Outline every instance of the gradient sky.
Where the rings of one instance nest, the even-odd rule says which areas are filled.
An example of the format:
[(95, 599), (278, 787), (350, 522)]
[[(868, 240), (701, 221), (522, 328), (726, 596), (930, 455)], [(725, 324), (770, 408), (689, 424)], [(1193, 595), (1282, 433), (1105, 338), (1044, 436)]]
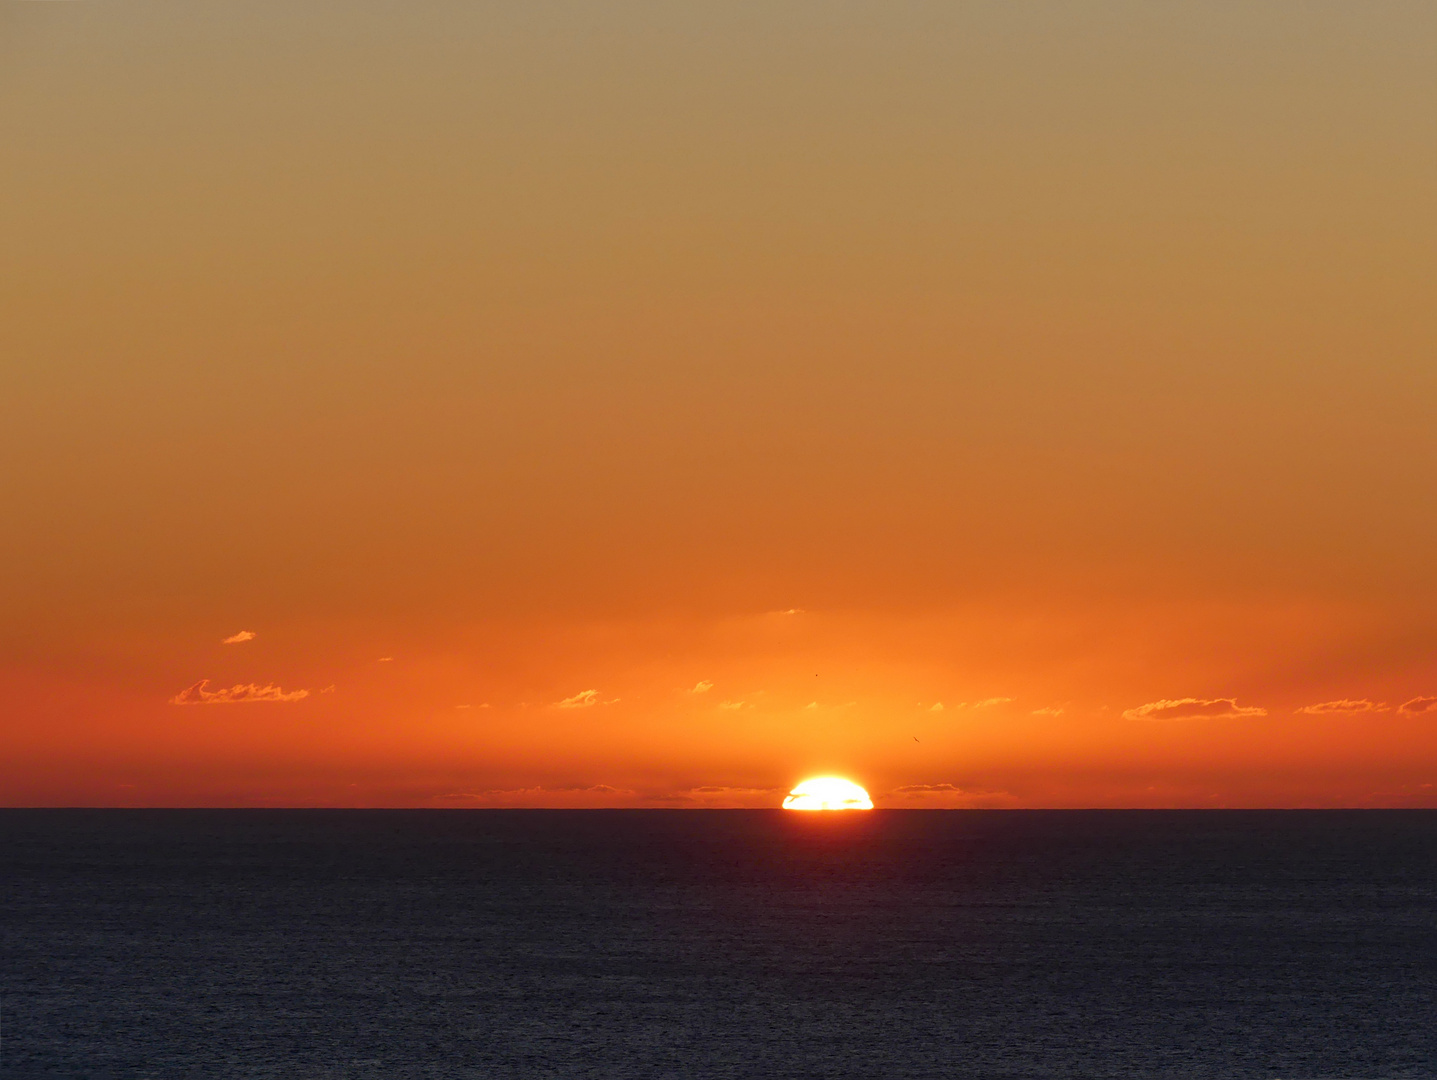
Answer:
[(866, 784), (880, 806), (1437, 806), (1437, 6), (1428, 1), (968, 3), (878, 0), (5, 2), (0, 22), (0, 802), (13, 805), (774, 805), (800, 777), (833, 770)]

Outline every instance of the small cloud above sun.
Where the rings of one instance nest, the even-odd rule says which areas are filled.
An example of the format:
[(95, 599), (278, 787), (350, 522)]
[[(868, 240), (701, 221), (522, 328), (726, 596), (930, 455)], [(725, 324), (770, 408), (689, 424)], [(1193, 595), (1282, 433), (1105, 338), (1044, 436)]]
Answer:
[(610, 705), (618, 703), (620, 699), (616, 698), (604, 700), (600, 698), (600, 692), (595, 689), (590, 689), (579, 692), (573, 696), (554, 703), (554, 707), (561, 709), (578, 709), (592, 707), (598, 705)]
[(1204, 699), (1193, 697), (1178, 699), (1163, 699), (1126, 710), (1122, 713), (1124, 719), (1138, 721), (1218, 720), (1263, 717), (1267, 715), (1267, 710), (1263, 707), (1238, 705), (1235, 698)]
[(259, 702), (284, 703), (299, 701), (309, 696), (310, 690), (302, 689), (286, 692), (276, 684), (238, 684), (232, 687), (209, 690), (209, 679), (203, 679), (169, 699), (171, 704), (180, 706), (199, 705), (222, 705)]

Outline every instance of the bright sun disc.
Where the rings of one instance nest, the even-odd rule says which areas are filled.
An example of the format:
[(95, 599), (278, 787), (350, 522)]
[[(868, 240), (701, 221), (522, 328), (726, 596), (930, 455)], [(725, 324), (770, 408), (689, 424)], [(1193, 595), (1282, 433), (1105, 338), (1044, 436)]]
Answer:
[(783, 801), (782, 807), (787, 810), (809, 811), (830, 810), (868, 810), (873, 808), (873, 803), (864, 788), (844, 778), (830, 776), (813, 778), (800, 782)]

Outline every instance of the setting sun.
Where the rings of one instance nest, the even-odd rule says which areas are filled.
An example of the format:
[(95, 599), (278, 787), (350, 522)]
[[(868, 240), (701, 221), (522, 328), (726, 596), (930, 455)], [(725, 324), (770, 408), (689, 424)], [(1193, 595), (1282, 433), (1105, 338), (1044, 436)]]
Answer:
[(784, 800), (782, 805), (785, 810), (813, 811), (828, 810), (868, 810), (873, 808), (873, 803), (865, 789), (849, 780), (838, 777), (817, 777), (800, 782)]

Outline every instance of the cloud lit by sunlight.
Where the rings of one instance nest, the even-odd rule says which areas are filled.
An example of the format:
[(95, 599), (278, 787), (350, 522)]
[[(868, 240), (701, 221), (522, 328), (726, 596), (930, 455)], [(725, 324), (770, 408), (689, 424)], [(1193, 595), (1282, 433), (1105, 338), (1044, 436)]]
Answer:
[(1388, 707), (1386, 703), (1375, 703), (1367, 699), (1340, 699), (1304, 706), (1295, 711), (1299, 713), (1313, 715), (1346, 715), (1362, 713), (1387, 711)]
[(1180, 699), (1163, 699), (1126, 710), (1122, 714), (1125, 719), (1151, 721), (1175, 721), (1199, 719), (1230, 719), (1267, 716), (1267, 710), (1261, 707), (1239, 706), (1234, 698), (1202, 699), (1189, 697)]
[(575, 709), (586, 708), (598, 705), (608, 705), (618, 703), (619, 698), (601, 700), (598, 690), (588, 689), (555, 703), (555, 707), (561, 709)]
[(171, 698), (170, 703), (174, 705), (217, 705), (268, 702), (294, 702), (309, 696), (309, 691), (305, 689), (286, 692), (276, 685), (240, 684), (213, 691), (206, 690), (210, 680), (203, 679)]

